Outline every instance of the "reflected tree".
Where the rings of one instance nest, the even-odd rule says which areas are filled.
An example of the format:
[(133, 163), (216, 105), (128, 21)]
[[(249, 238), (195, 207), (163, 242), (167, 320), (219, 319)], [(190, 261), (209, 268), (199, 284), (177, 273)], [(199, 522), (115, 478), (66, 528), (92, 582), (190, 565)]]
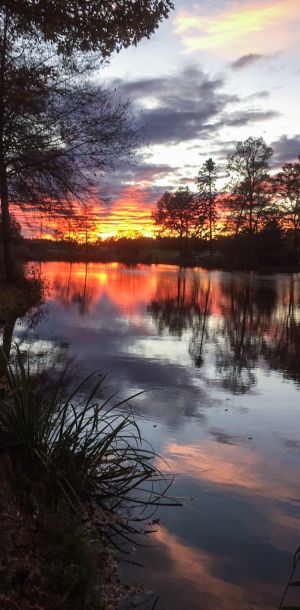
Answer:
[(259, 356), (261, 354), (264, 335), (270, 327), (272, 313), (276, 304), (276, 293), (273, 288), (254, 284), (251, 277), (246, 281), (236, 281), (233, 277), (230, 285), (223, 286), (223, 296), (225, 304), (223, 315), (222, 329), (215, 332), (215, 340), (217, 349), (216, 358), (216, 369), (222, 380), (224, 388), (235, 394), (245, 394), (256, 384), (256, 378), (254, 370)]
[(157, 325), (160, 335), (166, 330), (172, 335), (181, 338), (184, 331), (190, 327), (192, 318), (191, 303), (187, 301), (186, 288), (186, 273), (179, 270), (177, 278), (177, 285), (175, 290), (168, 293), (162, 283), (159, 287), (156, 299), (152, 300), (148, 307), (148, 311)]
[(263, 343), (263, 354), (272, 369), (282, 372), (285, 378), (293, 380), (300, 384), (300, 361), (299, 357), (300, 351), (300, 290), (299, 281), (295, 280), (295, 276), (291, 276), (290, 282), (288, 300), (283, 318), (271, 330), (270, 335)]
[(192, 281), (186, 277), (185, 273), (179, 272), (177, 278), (177, 285), (173, 287), (173, 291), (163, 284), (158, 287), (158, 293), (157, 298), (152, 301), (148, 308), (157, 326), (160, 333), (167, 331), (173, 336), (181, 338), (184, 332), (188, 330), (192, 331), (189, 347), (189, 352), (196, 367), (201, 367), (203, 363), (203, 350), (206, 340), (208, 340), (208, 322), (210, 314), (211, 304), (210, 294), (211, 288), (210, 280), (207, 286), (201, 286), (201, 280), (195, 276)]
[[(281, 279), (274, 279), (267, 281), (254, 275), (232, 275), (230, 282), (222, 280), (217, 281), (211, 276), (207, 282), (195, 274), (194, 278), (182, 272), (170, 282), (164, 279), (158, 284), (156, 298), (152, 300), (148, 308), (160, 334), (166, 332), (172, 336), (189, 341), (189, 352), (196, 367), (202, 367), (205, 361), (205, 351), (209, 343), (214, 346), (216, 371), (225, 389), (235, 394), (246, 394), (256, 385), (256, 368), (263, 357), (272, 369), (280, 371), (287, 378), (300, 382), (300, 366), (299, 362), (300, 344), (300, 284), (295, 275), (291, 278), (288, 290)], [(221, 316), (215, 312), (219, 309)]]
[(2, 332), (0, 331), (2, 336), (1, 340), (1, 344), (0, 344), (7, 359), (11, 358), (10, 357), (13, 336), (16, 322), (16, 318), (4, 324), (2, 328)]
[(209, 340), (209, 334), (208, 323), (210, 312), (210, 299), (211, 283), (210, 280), (208, 286), (204, 293), (204, 308), (200, 307), (195, 308), (195, 315), (193, 321), (193, 334), (190, 342), (189, 351), (196, 367), (201, 367), (204, 361), (203, 356), (203, 350), (205, 342)]
[(89, 274), (88, 263), (84, 263), (84, 274), (83, 274), (73, 276), (73, 263), (70, 261), (67, 279), (67, 281), (64, 281), (64, 276), (58, 276), (55, 280), (53, 285), (56, 297), (66, 310), (72, 305), (77, 304), (80, 315), (84, 315), (89, 313), (91, 305), (96, 297), (96, 290), (89, 284), (88, 280)]

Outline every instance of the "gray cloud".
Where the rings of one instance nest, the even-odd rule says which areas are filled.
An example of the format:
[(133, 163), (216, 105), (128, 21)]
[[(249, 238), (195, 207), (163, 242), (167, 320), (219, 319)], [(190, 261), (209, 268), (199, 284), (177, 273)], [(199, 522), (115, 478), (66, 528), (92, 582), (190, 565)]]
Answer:
[(168, 174), (176, 175), (181, 172), (181, 168), (176, 167), (165, 164), (146, 163), (138, 157), (135, 161), (117, 164), (113, 173), (110, 173), (101, 180), (97, 194), (98, 198), (103, 202), (102, 210), (107, 211), (113, 204), (115, 200), (121, 197), (127, 187), (131, 185), (139, 185), (139, 192), (143, 194), (143, 201), (145, 205), (153, 206), (153, 201), (157, 200), (168, 186), (166, 181), (166, 187), (161, 187), (153, 186), (154, 181), (168, 176)]
[(274, 158), (275, 164), (279, 165), (285, 162), (295, 161), (300, 154), (300, 134), (297, 134), (293, 137), (283, 136), (278, 140), (271, 143), (272, 147), (274, 151)]
[(270, 91), (266, 90), (263, 90), (256, 92), (248, 96), (246, 99), (250, 100), (255, 99), (265, 99), (270, 98)]
[[(271, 110), (243, 109), (237, 111), (235, 106), (245, 101), (237, 95), (232, 95), (224, 92), (225, 77), (214, 78), (207, 75), (199, 67), (189, 66), (176, 75), (158, 78), (142, 79), (126, 82), (119, 79), (112, 82), (113, 86), (117, 88), (122, 96), (132, 98), (135, 109), (139, 114), (139, 125), (149, 139), (149, 144), (175, 144), (183, 142), (209, 139), (218, 130), (226, 126), (239, 126), (262, 121), (276, 117), (277, 113)], [(266, 98), (269, 92), (263, 91), (254, 95), (258, 98)]]
[(240, 57), (235, 61), (230, 64), (230, 67), (234, 70), (238, 70), (246, 68), (262, 60), (267, 58), (267, 55), (258, 54), (254, 53), (250, 53), (252, 54), (247, 54)]
[(134, 101), (136, 108), (141, 108), (139, 122), (149, 136), (151, 144), (176, 143), (209, 136), (210, 130), (208, 123), (213, 121), (229, 104), (240, 101), (238, 96), (223, 93), (224, 79), (220, 78), (213, 79), (208, 76), (197, 67), (189, 67), (177, 75), (161, 78), (139, 80), (126, 83), (120, 80), (113, 81), (113, 85), (118, 88), (122, 95), (131, 97)]
[(243, 111), (236, 112), (233, 116), (227, 118), (226, 125), (235, 126), (242, 126), (246, 125), (250, 123), (259, 122), (265, 121), (279, 116), (279, 113), (276, 111), (268, 110), (264, 111), (256, 110), (247, 110)]

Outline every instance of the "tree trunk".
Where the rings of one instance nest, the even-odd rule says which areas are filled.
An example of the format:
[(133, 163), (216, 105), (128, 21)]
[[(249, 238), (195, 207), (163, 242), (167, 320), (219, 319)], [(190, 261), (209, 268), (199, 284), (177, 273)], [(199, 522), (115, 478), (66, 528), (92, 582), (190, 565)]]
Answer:
[(212, 238), (212, 194), (211, 183), (210, 181), (209, 190), (209, 230), (210, 246), (211, 248)]
[(249, 231), (251, 235), (253, 231), (253, 202), (252, 193), (250, 196), (250, 205), (249, 222)]
[(9, 204), (6, 169), (0, 159), (0, 185), (1, 205), (2, 227), (3, 248), (4, 256), (4, 263), (6, 278), (9, 282), (13, 282), (15, 278), (15, 267), (13, 254), (12, 241), (11, 220), (10, 222)]
[(10, 215), (6, 166), (4, 154), (4, 115), (5, 117), (4, 108), (5, 85), (6, 63), (7, 41), (8, 22), (7, 13), (5, 17), (2, 43), (1, 48), (0, 71), (0, 187), (1, 207), (4, 260), (6, 279), (11, 283), (15, 278), (15, 268), (12, 247), (12, 235)]

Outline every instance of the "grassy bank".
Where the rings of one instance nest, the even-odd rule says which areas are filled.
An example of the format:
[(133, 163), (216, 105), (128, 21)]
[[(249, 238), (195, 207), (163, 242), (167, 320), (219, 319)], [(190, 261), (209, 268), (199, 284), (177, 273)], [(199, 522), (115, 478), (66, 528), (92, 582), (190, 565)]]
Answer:
[(1, 483), (0, 506), (2, 544), (0, 554), (0, 576), (1, 608), (20, 610), (39, 608), (46, 610), (111, 610), (119, 608), (120, 600), (135, 593), (119, 583), (114, 550), (142, 533), (136, 525), (147, 507), (153, 510), (161, 503), (169, 483), (155, 465), (156, 456), (141, 438), (140, 432), (132, 416), (121, 414), (122, 402), (110, 407), (111, 400), (98, 404), (94, 399), (104, 379), (99, 377), (85, 399), (87, 379), (66, 397), (62, 392), (62, 378), (46, 391), (39, 387), (38, 373), (31, 374), (29, 361), (25, 362), (20, 352), (16, 352), (13, 366), (0, 351), (0, 367), (5, 380), (6, 394), (0, 401), (0, 477)]

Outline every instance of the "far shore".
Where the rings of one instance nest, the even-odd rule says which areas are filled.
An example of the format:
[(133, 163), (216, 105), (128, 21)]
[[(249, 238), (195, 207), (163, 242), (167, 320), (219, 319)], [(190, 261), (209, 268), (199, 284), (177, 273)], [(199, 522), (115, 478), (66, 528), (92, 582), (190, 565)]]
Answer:
[(180, 261), (181, 258), (170, 260), (168, 256), (157, 259), (151, 260), (147, 257), (140, 256), (134, 260), (126, 258), (118, 257), (108, 258), (97, 256), (87, 258), (82, 256), (64, 257), (57, 255), (51, 256), (41, 256), (34, 258), (32, 257), (28, 259), (28, 262), (38, 262), (42, 263), (51, 262), (80, 263), (84, 264), (95, 263), (103, 264), (116, 263), (130, 267), (138, 265), (169, 265), (175, 267), (190, 269), (202, 269), (210, 271), (243, 272), (253, 272), (262, 274), (283, 273), (300, 273), (300, 266), (279, 266), (251, 267), (231, 266), (221, 265), (217, 266), (213, 264), (210, 265), (206, 257), (205, 264), (198, 258)]

